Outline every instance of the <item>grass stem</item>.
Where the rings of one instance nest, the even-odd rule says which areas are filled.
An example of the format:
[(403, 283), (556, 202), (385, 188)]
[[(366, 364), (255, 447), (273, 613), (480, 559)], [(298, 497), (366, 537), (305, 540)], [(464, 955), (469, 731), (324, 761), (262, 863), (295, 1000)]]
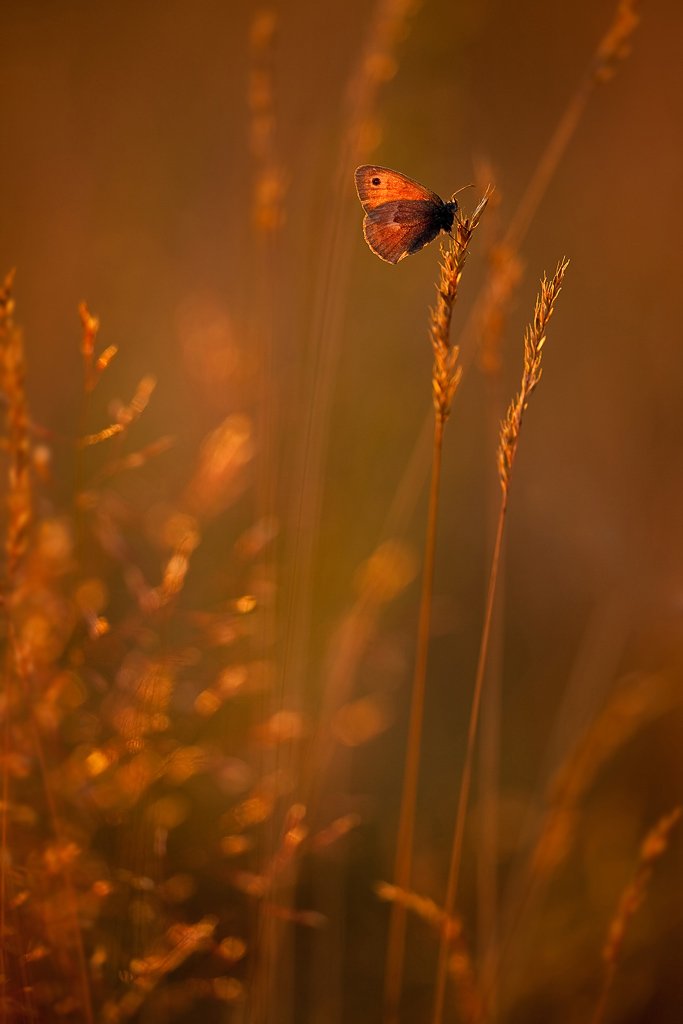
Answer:
[[(430, 338), (433, 350), (432, 391), (434, 418), (431, 478), (416, 652), (394, 873), (394, 884), (403, 891), (410, 888), (415, 817), (430, 630), (436, 532), (444, 429), (461, 376), (458, 347), (452, 344), (450, 337), (452, 315), (472, 236), (489, 201), (491, 192), (488, 188), (470, 217), (458, 216), (449, 243), (442, 247), (437, 300), (430, 317)], [(385, 1024), (397, 1024), (399, 1010), (405, 948), (406, 908), (397, 902), (392, 905), (386, 962), (384, 1016)]]
[[(488, 586), (484, 622), (481, 637), (473, 696), (468, 729), (466, 753), (460, 787), (444, 909), (447, 919), (455, 907), (462, 855), (465, 825), (472, 775), (477, 732), (493, 615), (507, 506), (507, 495), (504, 494), (501, 502), (495, 539)], [(441, 1024), (445, 1000), (449, 947), (448, 933), (444, 930), (440, 940), (433, 1017), (433, 1024)]]
[[(437, 412), (435, 416), (431, 476), (416, 654), (409, 724), (394, 873), (395, 884), (404, 889), (409, 888), (410, 883), (416, 802), (430, 630), (437, 518), (440, 487), (443, 437), (445, 421)], [(394, 1024), (398, 1019), (405, 945), (406, 908), (398, 902), (393, 902), (391, 911), (385, 981), (385, 1024)]]
[[(498, 466), (501, 489), (501, 501), (491, 563), (483, 623), (468, 730), (465, 757), (461, 779), (444, 908), (446, 919), (453, 918), (461, 865), (465, 826), (470, 793), (482, 693), (484, 684), (509, 493), (510, 478), (517, 451), (523, 416), (530, 397), (540, 381), (542, 374), (542, 358), (547, 328), (560, 292), (568, 264), (564, 258), (558, 265), (550, 282), (544, 275), (534, 311), (534, 317), (524, 334), (524, 361), (520, 389), (510, 404), (506, 416), (501, 425), (498, 453)], [(432, 1024), (441, 1024), (444, 1009), (450, 941), (448, 933), (443, 931), (440, 938)]]

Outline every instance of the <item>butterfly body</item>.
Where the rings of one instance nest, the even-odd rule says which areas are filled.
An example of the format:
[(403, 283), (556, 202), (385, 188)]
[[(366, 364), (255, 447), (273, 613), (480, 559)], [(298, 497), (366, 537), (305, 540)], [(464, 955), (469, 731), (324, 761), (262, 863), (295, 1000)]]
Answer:
[(450, 232), (458, 206), (455, 200), (445, 202), (435, 193), (401, 173), (377, 165), (361, 165), (355, 173), (357, 191), (365, 213), (363, 228), (366, 241), (373, 252), (388, 263), (396, 264), (406, 256), (418, 251), (434, 239), (441, 231)]

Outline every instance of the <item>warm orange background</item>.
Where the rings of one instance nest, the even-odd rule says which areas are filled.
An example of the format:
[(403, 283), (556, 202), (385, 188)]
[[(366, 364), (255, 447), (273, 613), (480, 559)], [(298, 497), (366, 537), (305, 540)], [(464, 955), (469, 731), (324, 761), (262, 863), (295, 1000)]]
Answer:
[[(129, 399), (143, 373), (157, 377), (157, 389), (136, 430), (134, 447), (171, 433), (176, 446), (122, 492), (139, 509), (176, 498), (188, 485), (203, 437), (231, 414), (243, 414), (256, 430), (252, 475), (210, 514), (188, 587), (190, 607), (250, 585), (233, 575), (232, 544), (258, 510), (258, 488), (272, 482), (281, 535), (280, 654), (293, 635), (296, 700), (312, 720), (321, 706), (329, 638), (353, 598), (356, 569), (388, 531), (421, 551), (428, 460), (413, 451), (430, 406), (427, 319), (437, 265), (436, 245), (392, 268), (375, 259), (364, 244), (344, 133), (344, 95), (371, 21), (370, 3), (291, 0), (276, 5), (273, 72), (275, 158), (285, 186), (283, 222), (264, 239), (249, 215), (257, 170), (250, 155), (248, 94), (250, 3), (86, 2), (3, 4), (0, 115), (2, 130), (0, 252), (2, 267), (17, 266), (17, 318), (25, 330), (32, 412), (54, 450), (52, 478), (42, 499), (47, 510), (62, 508), (73, 488), (72, 440), (81, 428), (78, 301), (85, 300), (102, 321), (101, 342), (121, 349), (95, 397), (87, 430), (105, 426), (111, 397)], [(541, 275), (566, 254), (572, 260), (546, 348), (544, 378), (526, 418), (511, 494), (502, 608), (501, 882), (513, 877), (526, 825), (552, 772), (620, 679), (631, 673), (665, 673), (681, 690), (683, 662), (683, 334), (681, 328), (683, 125), (683, 9), (672, 0), (645, 3), (630, 55), (592, 96), (522, 247), (525, 274), (513, 301), (504, 341), (501, 396), (511, 398), (520, 374), (522, 337)], [(461, 326), (485, 273), (484, 254), (496, 222), (505, 225), (613, 13), (613, 0), (565, 5), (532, 0), (432, 0), (415, 11), (375, 110), (378, 144), (367, 156), (416, 177), (446, 197), (490, 164), (501, 206), (487, 212), (465, 273), (454, 328)], [(567, 874), (531, 913), (511, 954), (506, 1022), (587, 1020), (604, 932), (646, 829), (681, 798), (683, 723), (680, 705), (642, 728), (614, 756), (583, 803), (584, 819)], [(485, 389), (472, 344), (463, 353), (466, 372), (447, 428), (415, 888), (441, 898), (488, 567), (489, 524), (496, 507), (495, 455)], [(293, 1015), (297, 1021), (376, 1021), (381, 989), (384, 908), (377, 907), (369, 885), (390, 873), (419, 588), (415, 582), (388, 610), (352, 691), (388, 694), (392, 727), (360, 748), (338, 794), (330, 780), (331, 815), (358, 799), (365, 820), (335, 907), (339, 1000), (311, 985), (304, 1000), (319, 1000), (325, 1016)], [(681, 835), (659, 868), (625, 956), (609, 1020), (679, 1024), (683, 1002)], [(421, 1021), (428, 1005), (433, 951), (421, 930), (410, 962), (406, 1021)], [(476, 841), (472, 833), (462, 910), (474, 916)], [(274, 385), (263, 393), (263, 335), (273, 338)], [(296, 543), (300, 528), (312, 545), (310, 564)], [(302, 513), (299, 497), (313, 476), (313, 497)], [(258, 436), (264, 422), (271, 446), (266, 461)]]

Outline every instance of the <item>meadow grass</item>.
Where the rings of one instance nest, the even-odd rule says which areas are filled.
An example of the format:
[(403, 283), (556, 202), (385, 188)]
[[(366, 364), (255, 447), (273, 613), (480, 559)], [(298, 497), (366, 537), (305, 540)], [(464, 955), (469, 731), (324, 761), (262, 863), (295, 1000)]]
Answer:
[[(197, 1020), (281, 1024), (348, 1021), (345, 960), (365, 936), (348, 925), (343, 878), (349, 854), (367, 838), (363, 801), (349, 799), (349, 759), (400, 719), (400, 700), (357, 685), (385, 628), (386, 609), (409, 590), (419, 568), (394, 516), (395, 533), (377, 544), (356, 574), (355, 595), (330, 635), (322, 666), (313, 665), (310, 641), (317, 545), (333, 395), (342, 345), (356, 210), (350, 171), (371, 155), (379, 139), (381, 90), (396, 72), (399, 50), (416, 7), (412, 0), (379, 0), (347, 85), (309, 325), (308, 402), (297, 447), (297, 484), (287, 491), (281, 478), (278, 421), (285, 399), (278, 389), (278, 274), (284, 251), (288, 179), (280, 152), (275, 51), (282, 13), (257, 11), (251, 23), (248, 93), (253, 259), (250, 336), (259, 355), (254, 419), (231, 413), (205, 436), (186, 484), (156, 501), (175, 443), (170, 433), (150, 439), (142, 430), (157, 380), (145, 374), (127, 401), (100, 402), (113, 360), (126, 359), (84, 302), (79, 306), (83, 409), (66, 444), (48, 434), (28, 407), (24, 339), (15, 319), (13, 273), (0, 288), (0, 391), (2, 396), (3, 558), (2, 810), (0, 817), (0, 1024)], [(505, 989), (512, 948), (568, 863), (582, 829), (582, 813), (601, 775), (645, 727), (681, 706), (676, 680), (663, 675), (623, 679), (555, 771), (520, 865), (501, 894), (498, 840), (500, 680), (488, 680), (510, 486), (526, 404), (540, 381), (546, 333), (568, 265), (564, 259), (542, 286), (524, 341), (523, 379), (506, 412), (500, 408), (503, 337), (523, 268), (522, 245), (589, 100), (625, 55), (637, 21), (634, 2), (623, 0), (549, 141), (507, 226), (489, 233), (486, 277), (457, 336), (450, 321), (468, 291), (462, 269), (497, 199), (488, 188), (470, 216), (460, 215), (441, 253), (436, 301), (430, 313), (432, 458), (405, 755), (386, 769), (402, 780), (391, 880), (363, 875), (361, 901), (375, 913), (388, 903), (388, 934), (381, 916), (372, 953), (377, 969), (366, 1020), (421, 1021), (428, 1002), (434, 1024), (519, 1021), (525, 1003)], [(434, 610), (432, 605), (445, 424), (475, 354), (487, 381), (488, 419), (495, 424), (500, 491), (466, 738), (445, 784), (456, 801), (443, 899), (417, 890), (414, 863), (427, 845), (419, 827), (418, 799)], [(600, 928), (606, 935), (602, 957), (595, 946), (583, 1019), (608, 1022), (627, 945), (661, 859), (675, 842), (680, 808), (664, 813), (642, 841), (633, 872)], [(203, 556), (203, 541), (244, 493), (250, 495), (253, 523), (227, 540), (226, 569), (218, 577)], [(411, 919), (428, 926), (430, 975), (427, 1001), (414, 1009), (405, 997)], [(484, 837), (479, 901), (462, 894), (467, 829)], [(488, 832), (470, 813), (478, 741), (481, 745), (480, 783), (488, 787)], [(67, 475), (75, 465), (72, 501), (55, 504), (51, 475)], [(473, 947), (477, 917), (489, 946)], [(322, 678), (321, 694), (311, 701), (309, 679)], [(403, 518), (421, 489), (411, 484)]]

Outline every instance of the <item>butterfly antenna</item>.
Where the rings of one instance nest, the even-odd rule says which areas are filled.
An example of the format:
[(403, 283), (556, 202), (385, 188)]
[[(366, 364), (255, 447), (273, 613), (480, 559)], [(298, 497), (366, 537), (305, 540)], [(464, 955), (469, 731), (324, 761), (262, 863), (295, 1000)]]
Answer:
[(462, 186), (451, 195), (451, 201), (455, 199), (458, 194), (466, 189), (471, 187), (475, 187), (474, 183), (469, 183), (469, 184)]

